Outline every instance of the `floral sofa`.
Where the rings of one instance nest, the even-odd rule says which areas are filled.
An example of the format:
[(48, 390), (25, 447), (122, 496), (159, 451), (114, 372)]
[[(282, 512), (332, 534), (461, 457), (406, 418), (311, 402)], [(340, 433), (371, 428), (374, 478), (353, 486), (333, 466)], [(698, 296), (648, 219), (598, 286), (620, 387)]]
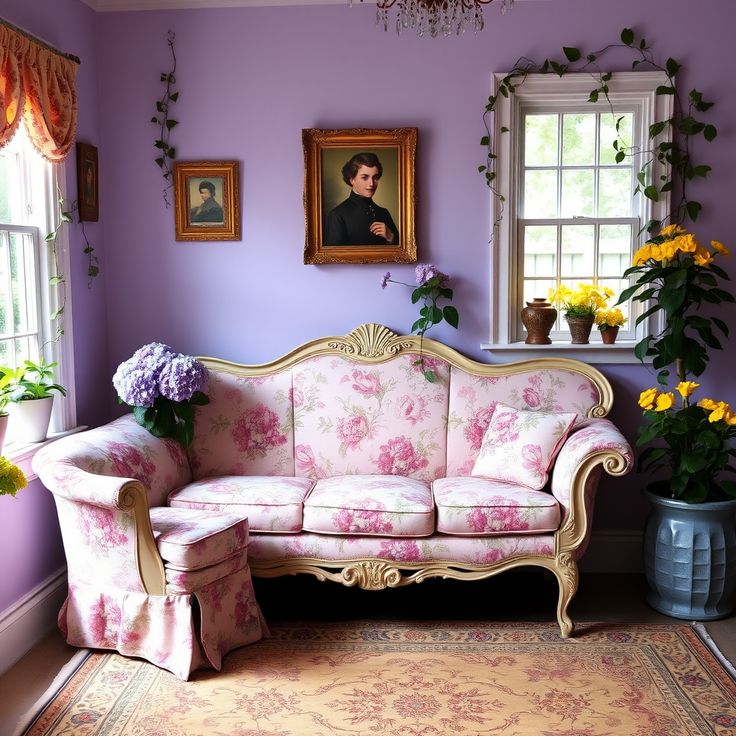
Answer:
[[(574, 631), (567, 609), (578, 585), (577, 563), (588, 543), (596, 488), (602, 471), (621, 476), (632, 468), (632, 449), (607, 416), (612, 403), (611, 385), (596, 369), (575, 360), (548, 358), (501, 365), (478, 363), (433, 340), (420, 341), (369, 323), (344, 336), (315, 340), (268, 364), (245, 366), (207, 357), (210, 404), (197, 408), (194, 440), (186, 455), (176, 443), (151, 436), (127, 415), (107, 425), (52, 443), (36, 456), (35, 469), (56, 497), (69, 565), (70, 596), (60, 618), (75, 643), (95, 646), (106, 637), (104, 607), (104, 585), (118, 589), (118, 619), (158, 613), (173, 620), (181, 608), (181, 621), (163, 641), (163, 632), (150, 638), (162, 652), (178, 636), (196, 651), (196, 638), (214, 667), (227, 649), (258, 637), (264, 629), (250, 586), (250, 577), (302, 573), (368, 589), (401, 586), (435, 576), (475, 581), (524, 564), (550, 569), (560, 583), (557, 617), (563, 637)], [(141, 652), (144, 626), (113, 626), (119, 650), (124, 638), (139, 637), (126, 651)], [(193, 596), (210, 631), (191, 636)], [(181, 551), (205, 539), (208, 549)], [(422, 368), (432, 370), (435, 380), (427, 381)]]

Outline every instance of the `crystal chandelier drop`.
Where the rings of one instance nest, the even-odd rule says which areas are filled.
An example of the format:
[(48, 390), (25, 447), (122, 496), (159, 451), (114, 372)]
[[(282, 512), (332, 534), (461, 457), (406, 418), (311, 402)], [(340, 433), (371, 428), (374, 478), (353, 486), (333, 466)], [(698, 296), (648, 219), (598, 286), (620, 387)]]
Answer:
[[(414, 29), (418, 36), (460, 35), (470, 26), (476, 33), (484, 28), (482, 6), (489, 4), (494, 0), (377, 0), (376, 23), (388, 31), (390, 26), (388, 11), (396, 5), (397, 11), (395, 26), (396, 32), (400, 34), (402, 30)], [(513, 6), (514, 0), (501, 0), (502, 6), (501, 12), (505, 13)]]

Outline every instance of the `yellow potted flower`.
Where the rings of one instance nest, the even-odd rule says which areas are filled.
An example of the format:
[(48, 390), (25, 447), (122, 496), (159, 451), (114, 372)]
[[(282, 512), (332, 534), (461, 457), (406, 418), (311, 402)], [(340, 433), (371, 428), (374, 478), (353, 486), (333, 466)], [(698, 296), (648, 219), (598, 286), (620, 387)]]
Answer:
[(602, 343), (609, 344), (614, 344), (620, 328), (627, 320), (622, 311), (617, 307), (609, 309), (599, 309), (595, 315), (595, 323), (601, 333)]
[[(718, 282), (730, 279), (717, 260), (730, 254), (727, 247), (712, 239), (709, 247), (702, 245), (694, 234), (677, 225), (669, 225), (635, 252), (633, 264), (623, 276), (637, 278), (634, 284), (622, 292), (618, 303), (630, 298), (646, 303), (646, 310), (636, 323), (659, 311), (664, 312), (665, 326), (659, 334), (646, 336), (634, 349), (638, 358), (651, 357), (660, 387), (645, 389), (638, 399), (647, 423), (640, 428), (637, 444), (645, 447), (639, 458), (639, 469), (652, 473), (654, 478), (643, 491), (652, 508), (645, 530), (644, 549), (645, 572), (650, 589), (648, 601), (655, 610), (679, 618), (703, 620), (722, 618), (730, 614), (736, 589), (736, 501), (735, 460), (736, 413), (727, 402), (706, 397), (692, 404), (691, 397), (700, 384), (692, 380), (706, 371), (709, 349), (722, 349), (716, 331), (728, 336), (728, 328), (720, 316), (710, 316), (719, 305), (736, 301)], [(677, 382), (674, 390), (667, 390), (673, 367)]]
[(15, 496), (18, 491), (27, 486), (27, 480), (21, 469), (16, 465), (3, 456), (0, 456), (0, 496), (5, 495)]
[(589, 344), (589, 338), (597, 311), (607, 307), (608, 301), (615, 294), (610, 288), (588, 283), (580, 283), (573, 289), (563, 284), (556, 289), (550, 289), (548, 296), (549, 301), (559, 305), (569, 326), (572, 344)]

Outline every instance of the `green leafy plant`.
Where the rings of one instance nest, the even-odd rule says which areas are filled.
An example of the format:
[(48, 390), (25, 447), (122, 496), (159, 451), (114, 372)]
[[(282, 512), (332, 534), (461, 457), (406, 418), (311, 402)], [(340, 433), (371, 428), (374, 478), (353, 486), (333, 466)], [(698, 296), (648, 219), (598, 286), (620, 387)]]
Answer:
[(422, 340), (427, 331), (444, 320), (453, 327), (457, 329), (459, 321), (459, 313), (453, 305), (446, 305), (441, 308), (437, 305), (440, 299), (453, 300), (453, 290), (448, 287), (449, 277), (431, 264), (418, 264), (415, 270), (416, 286), (392, 279), (390, 271), (386, 273), (380, 284), (384, 290), (388, 283), (396, 283), (412, 288), (411, 299), (412, 305), (421, 302), (419, 317), (412, 325), (411, 332), (417, 334), (420, 338), (420, 350), (419, 357), (415, 364), (420, 367), (426, 380), (430, 382), (436, 382), (436, 375), (432, 369), (426, 366), (424, 357), (422, 353)]
[(64, 335), (63, 319), (66, 303), (66, 279), (59, 266), (57, 239), (60, 231), (63, 226), (73, 221), (71, 212), (64, 210), (64, 200), (59, 191), (57, 195), (57, 204), (58, 212), (56, 229), (46, 235), (45, 240), (51, 251), (54, 273), (49, 278), (49, 285), (57, 287), (57, 300), (58, 306), (50, 316), (50, 320), (55, 324), (55, 334), (54, 341), (58, 341)]
[(654, 481), (648, 488), (657, 495), (668, 496), (690, 503), (726, 500), (736, 497), (736, 482), (723, 476), (736, 473), (731, 461), (736, 455), (732, 442), (736, 435), (736, 416), (727, 402), (703, 399), (696, 404), (691, 404), (690, 397), (700, 384), (684, 380), (675, 387), (681, 398), (681, 408), (675, 408), (676, 399), (673, 392), (661, 392), (654, 388), (646, 389), (638, 398), (647, 423), (639, 429), (637, 445), (657, 445), (646, 447), (639, 456), (639, 469), (649, 471), (665, 470), (669, 477), (667, 481)]
[[(541, 65), (524, 57), (520, 58), (499, 85), (498, 94), (488, 97), (482, 120), (487, 133), (479, 141), (486, 150), (486, 161), (478, 167), (499, 204), (496, 215), (496, 225), (503, 216), (504, 198), (496, 187), (496, 155), (490, 120), (496, 109), (498, 95), (509, 98), (531, 73), (564, 75), (573, 72), (589, 72), (596, 78), (597, 84), (589, 93), (589, 101), (593, 103), (606, 98), (615, 117), (615, 112), (609, 93), (609, 83), (613, 77), (613, 73), (601, 70), (600, 61), (612, 49), (627, 49), (635, 56), (631, 66), (633, 70), (643, 68), (662, 71), (668, 81), (657, 88), (656, 95), (674, 96), (674, 112), (670, 118), (653, 122), (647, 134), (652, 147), (643, 152), (643, 162), (637, 174), (637, 185), (633, 193), (640, 192), (651, 201), (658, 201), (663, 194), (676, 191), (675, 203), (670, 218), (673, 222), (695, 221), (703, 205), (690, 197), (689, 182), (706, 177), (711, 170), (710, 166), (696, 162), (691, 153), (691, 140), (698, 137), (710, 142), (717, 137), (717, 127), (699, 118), (700, 114), (708, 111), (715, 104), (705, 100), (702, 93), (695, 88), (690, 91), (685, 101), (675, 83), (675, 77), (683, 66), (670, 56), (663, 64), (656, 61), (646, 39), (637, 37), (633, 29), (625, 28), (620, 32), (620, 43), (612, 43), (599, 50), (587, 53), (576, 47), (563, 46), (564, 60), (546, 59)], [(616, 120), (615, 159), (618, 164), (636, 152), (621, 135), (620, 125), (623, 118), (619, 116)], [(666, 172), (659, 177), (653, 175), (653, 165), (657, 161), (663, 164)], [(642, 229), (653, 233), (662, 223), (652, 219)], [(509, 132), (507, 128), (502, 128), (501, 133)]]
[(23, 365), (17, 368), (7, 367), (0, 367), (0, 386), (8, 401), (17, 402), (52, 397), (52, 391), (56, 391), (65, 396), (67, 392), (65, 388), (59, 384), (54, 382), (57, 362), (47, 363), (42, 357), (37, 363), (30, 360), (25, 360)]
[(26, 477), (22, 470), (16, 465), (3, 456), (0, 459), (0, 496), (5, 495), (16, 496), (17, 492), (27, 486), (28, 482)]
[(163, 197), (166, 208), (170, 207), (169, 192), (173, 185), (173, 176), (172, 163), (177, 155), (174, 147), (170, 145), (170, 132), (179, 122), (170, 117), (170, 106), (178, 100), (179, 92), (174, 90), (176, 79), (175, 75), (177, 63), (174, 45), (176, 36), (170, 29), (167, 34), (167, 41), (172, 57), (172, 67), (170, 72), (160, 72), (160, 81), (165, 84), (165, 89), (161, 98), (155, 102), (156, 115), (151, 118), (151, 122), (159, 127), (159, 136), (154, 142), (157, 154), (154, 160), (162, 171), (166, 184), (163, 190)]

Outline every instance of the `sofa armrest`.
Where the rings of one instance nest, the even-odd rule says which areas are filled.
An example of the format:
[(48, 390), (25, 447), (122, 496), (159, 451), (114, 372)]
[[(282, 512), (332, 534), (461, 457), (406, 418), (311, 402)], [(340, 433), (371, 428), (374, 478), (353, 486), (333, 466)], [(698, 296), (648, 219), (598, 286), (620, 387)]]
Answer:
[(586, 542), (589, 531), (588, 519), (592, 510), (595, 494), (602, 469), (614, 476), (624, 475), (633, 468), (633, 450), (624, 436), (609, 419), (587, 419), (570, 435), (558, 454), (552, 474), (551, 491), (562, 507), (562, 520), (559, 534), (565, 537), (565, 548), (579, 547)]

